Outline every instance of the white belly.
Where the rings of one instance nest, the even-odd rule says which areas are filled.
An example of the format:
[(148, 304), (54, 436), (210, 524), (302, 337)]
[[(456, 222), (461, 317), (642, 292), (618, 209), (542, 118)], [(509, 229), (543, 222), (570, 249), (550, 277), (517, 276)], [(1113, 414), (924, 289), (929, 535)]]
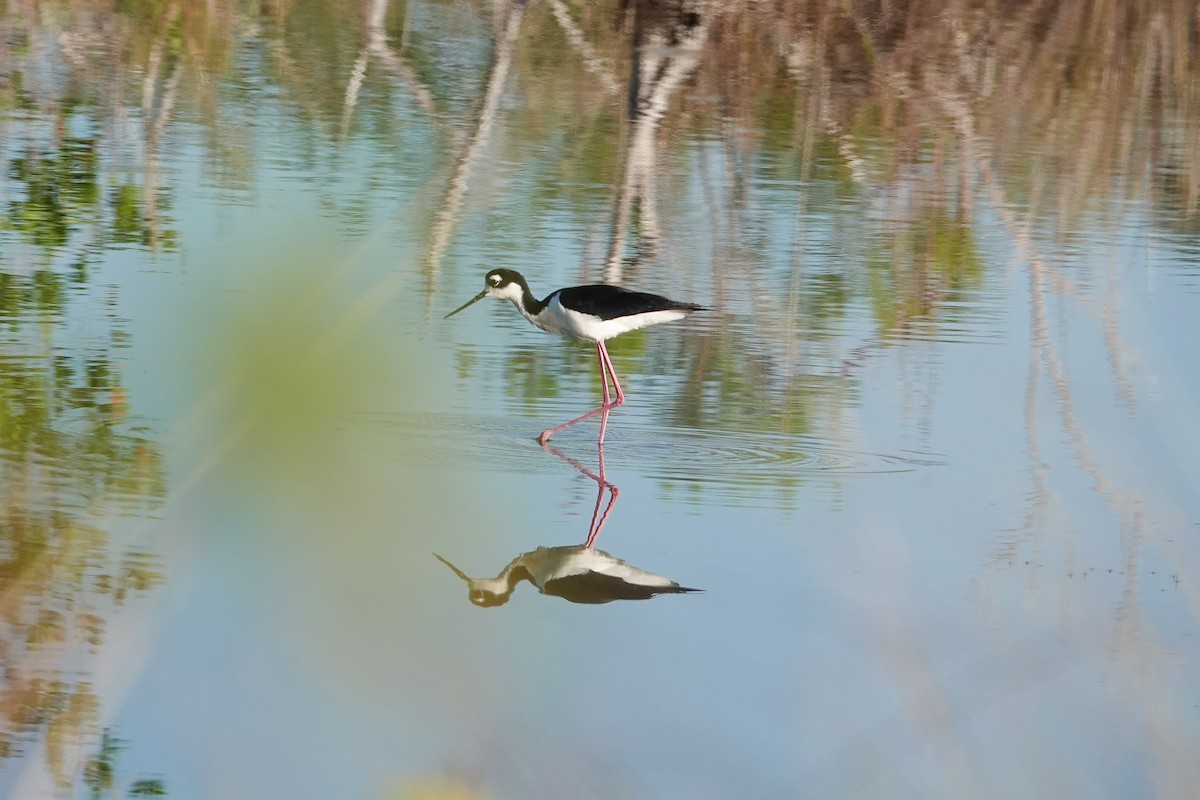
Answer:
[(545, 331), (572, 338), (594, 341), (606, 340), (623, 333), (653, 324), (681, 319), (686, 315), (684, 311), (672, 310), (649, 312), (606, 320), (594, 316), (583, 314), (564, 308), (556, 295), (537, 317), (527, 316), (530, 322)]

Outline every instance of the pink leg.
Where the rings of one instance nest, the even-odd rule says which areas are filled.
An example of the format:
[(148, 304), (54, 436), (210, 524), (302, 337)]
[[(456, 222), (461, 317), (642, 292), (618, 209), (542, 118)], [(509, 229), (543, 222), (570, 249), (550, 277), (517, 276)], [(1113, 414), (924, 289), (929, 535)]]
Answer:
[(604, 343), (596, 342), (596, 361), (600, 361), (600, 389), (604, 394), (604, 402), (601, 407), (607, 407), (608, 403), (608, 370), (605, 365), (604, 358), (605, 354), (604, 347)]
[[(611, 407), (615, 407), (624, 403), (624, 394), (621, 388), (614, 368), (611, 360), (603, 341), (596, 343), (602, 360), (602, 373), (605, 367), (611, 378), (616, 394), (616, 400)], [(606, 389), (605, 396), (605, 402), (608, 403), (608, 395)]]
[[(601, 373), (603, 396), (603, 404), (598, 408), (560, 425), (543, 431), (539, 436), (537, 441), (541, 444), (545, 444), (551, 436), (577, 423), (623, 404), (625, 399), (609, 355), (603, 341), (596, 342)], [(602, 420), (599, 443), (603, 443), (607, 422), (607, 413)], [(610, 398), (608, 382), (610, 376), (616, 395), (615, 401)]]
[(600, 376), (602, 381), (603, 405), (605, 408), (609, 405), (610, 399), (605, 357), (606, 353), (601, 342), (596, 342), (597, 353), (600, 370)]
[[(546, 442), (542, 442), (543, 448), (569, 464), (581, 473), (597, 483), (598, 492), (585, 543), (585, 548), (592, 548), (611, 512), (619, 495), (619, 488), (607, 481), (605, 474), (603, 444), (598, 442), (599, 474), (594, 473), (573, 458), (565, 454)], [(602, 431), (607, 421), (608, 409), (602, 409)], [(609, 501), (601, 511), (606, 489), (610, 494)]]
[[(619, 489), (611, 484), (604, 484), (599, 490), (595, 510), (593, 516), (592, 526), (589, 530), (588, 538), (585, 543), (585, 547), (589, 549), (593, 547), (614, 505), (619, 494)], [(598, 521), (596, 519), (596, 512), (599, 512), (601, 501), (603, 497), (605, 486), (610, 490), (610, 498), (608, 503)]]
[[(608, 482), (605, 477), (602, 437), (598, 443), (599, 465), (599, 476), (590, 476), (597, 479), (599, 486), (597, 499), (588, 536), (585, 544), (585, 548), (592, 548), (612, 509), (619, 494), (619, 488)], [(597, 515), (600, 511), (600, 505), (603, 498), (605, 487), (610, 491), (610, 500), (598, 520)], [(605, 413), (602, 423), (602, 431), (607, 419), (607, 413)]]
[(609, 410), (609, 409), (603, 406), (553, 428), (543, 431), (539, 436), (537, 441), (541, 444), (546, 444), (551, 436), (573, 425)]

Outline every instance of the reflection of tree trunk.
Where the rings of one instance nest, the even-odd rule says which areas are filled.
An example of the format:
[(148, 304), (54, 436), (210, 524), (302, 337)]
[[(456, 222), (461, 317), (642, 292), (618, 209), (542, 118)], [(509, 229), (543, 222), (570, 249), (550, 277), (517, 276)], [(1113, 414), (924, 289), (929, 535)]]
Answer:
[[(395, 77), (407, 86), (421, 108), (433, 117), (436, 110), (432, 94), (401, 55), (388, 46), (384, 22), (389, 0), (371, 0), (367, 18), (367, 32), (366, 39), (353, 68), (346, 89), (340, 135), (344, 138), (348, 132), (370, 57), (374, 56), (390, 70)], [(405, 28), (408, 23), (408, 12), (406, 8), (405, 15)]]
[(672, 15), (657, 13), (640, 4), (633, 4), (632, 58), (628, 112), (631, 125), (627, 145), (623, 180), (617, 197), (613, 230), (604, 275), (606, 282), (620, 283), (623, 276), (623, 261), (635, 211), (640, 225), (640, 239), (653, 253), (661, 237), (655, 198), (654, 184), (657, 153), (656, 133), (672, 95), (695, 70), (700, 60), (700, 52), (708, 36), (710, 20), (700, 14), (700, 2), (682, 2)]
[(162, 25), (163, 33), (154, 44), (149, 55), (147, 67), (142, 89), (142, 110), (143, 120), (147, 121), (142, 194), (143, 198), (143, 223), (148, 245), (153, 252), (158, 250), (161, 222), (157, 209), (158, 195), (161, 185), (161, 176), (158, 166), (157, 151), (166, 125), (172, 114), (181, 71), (179, 63), (175, 64), (162, 90), (152, 122), (151, 115), (154, 108), (157, 79), (165, 42), (179, 12), (179, 4), (173, 1), (164, 12)]
[[(1146, 714), (1147, 737), (1169, 755), (1163, 758), (1165, 792), (1184, 796), (1195, 787), (1194, 759), (1176, 759), (1172, 750), (1181, 739), (1179, 722), (1157, 691), (1156, 663), (1144, 655), (1160, 645), (1146, 626), (1141, 583), (1142, 557), (1152, 532), (1143, 491), (1122, 488), (1111, 479), (1110, 472), (1089, 446), (1088, 430), (1076, 414), (1074, 388), (1063, 360), (1067, 354), (1055, 348), (1048, 317), (1048, 299), (1076, 296), (1069, 283), (1040, 252), (1031, 224), (1038, 219), (1032, 202), (1024, 217), (1019, 217), (1005, 195), (1005, 181), (996, 172), (987, 139), (979, 135), (971, 91), (973, 71), (968, 53), (960, 51), (960, 74), (948, 76), (927, 68), (923, 89), (939, 103), (955, 127), (965, 174), (976, 175), (1004, 226), (1008, 228), (1018, 254), (1025, 258), (1028, 277), (1030, 326), (1029, 361), (1025, 399), (1026, 452), (1033, 486), (1023, 520), (1022, 538), (1033, 540), (1032, 563), (1039, 566), (1055, 498), (1049, 484), (1050, 466), (1042, 459), (1037, 421), (1038, 383), (1043, 379), (1049, 383), (1051, 404), (1057, 409), (1059, 427), (1079, 469), (1091, 479), (1091, 490), (1103, 498), (1120, 530), (1119, 546), (1124, 584), (1109, 643), (1111, 659), (1124, 668)], [(1124, 348), (1119, 337), (1114, 279), (1111, 275), (1100, 323), (1117, 393), (1129, 407), (1135, 399), (1123, 363)], [(1019, 542), (1006, 545), (992, 556), (993, 565), (1012, 560)], [(1067, 578), (1075, 577), (1078, 566), (1070, 560), (1074, 543), (1069, 529), (1063, 537), (1067, 548)], [(1085, 142), (1079, 147), (1080, 157), (1100, 149), (1098, 144)], [(1033, 198), (1040, 196), (1042, 187), (1036, 184), (1029, 191)], [(1028, 591), (1037, 591), (1035, 566)], [(1062, 191), (1056, 186), (1054, 196), (1062, 203)], [(965, 90), (954, 88), (965, 81)]]
[(153, 122), (146, 133), (146, 151), (144, 159), (143, 196), (143, 220), (149, 247), (152, 251), (157, 251), (160, 237), (160, 219), (157, 208), (158, 197), (161, 186), (161, 173), (158, 167), (158, 149), (166, 126), (172, 114), (181, 73), (180, 65), (176, 64), (164, 87), (158, 110)]
[[(1142, 632), (1140, 597), (1136, 577), (1148, 521), (1142, 512), (1143, 500), (1137, 493), (1116, 489), (1099, 460), (1089, 448), (1087, 433), (1075, 413), (1071, 383), (1049, 335), (1045, 298), (1048, 290), (1065, 291), (1036, 247), (1028, 219), (1018, 221), (1004, 196), (1000, 181), (993, 172), (990, 156), (979, 141), (971, 114), (966, 103), (931, 79), (934, 94), (955, 120), (964, 158), (989, 190), (993, 203), (1001, 219), (1011, 232), (1018, 251), (1024, 255), (1028, 263), (1031, 316), (1031, 360), (1026, 399), (1026, 424), (1027, 446), (1035, 488), (1025, 522), (1035, 527), (1024, 532), (1039, 540), (1048, 515), (1050, 495), (1046, 480), (1047, 467), (1039, 457), (1034, 407), (1039, 360), (1052, 387), (1062, 430), (1079, 466), (1092, 480), (1092, 490), (1104, 498), (1121, 524), (1126, 588), (1119, 608), (1112, 646), (1117, 657), (1137, 651)], [(1115, 311), (1113, 319), (1105, 321), (1106, 333), (1115, 327)], [(1110, 354), (1118, 352), (1119, 344), (1107, 342)], [(1124, 376), (1114, 373), (1119, 387)]]
[(455, 165), (448, 192), (434, 223), (426, 266), (426, 281), (424, 289), (427, 313), (431, 310), (433, 296), (436, 291), (441, 260), (457, 222), (471, 169), (481, 149), (496, 115), (501, 95), (511, 64), (525, 6), (523, 0), (517, 0), (508, 6), (502, 37), (500, 38), (480, 113), (475, 128)]
[(606, 90), (613, 93), (619, 92), (620, 85), (608, 60), (600, 56), (590, 44), (576, 23), (571, 18), (568, 10), (562, 0), (548, 0), (556, 20), (563, 30), (569, 44), (576, 49), (585, 68), (592, 72)]
[(142, 90), (142, 108), (144, 114), (148, 114), (153, 105), (155, 87), (166, 38), (178, 15), (179, 9), (178, 2), (172, 2), (165, 8), (161, 27), (163, 32), (154, 43), (149, 54)]

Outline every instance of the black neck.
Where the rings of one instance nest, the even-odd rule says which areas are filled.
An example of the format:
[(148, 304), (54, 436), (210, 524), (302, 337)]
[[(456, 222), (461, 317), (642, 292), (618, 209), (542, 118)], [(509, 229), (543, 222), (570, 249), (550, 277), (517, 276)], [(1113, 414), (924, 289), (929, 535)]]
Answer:
[(512, 592), (520, 581), (526, 580), (533, 584), (532, 574), (524, 564), (518, 563), (521, 559), (516, 559), (506, 567), (499, 577), (503, 577), (507, 583), (508, 594)]
[(529, 315), (535, 316), (541, 312), (547, 306), (547, 300), (537, 300), (532, 293), (524, 279), (520, 277), (517, 281), (522, 291), (521, 306)]

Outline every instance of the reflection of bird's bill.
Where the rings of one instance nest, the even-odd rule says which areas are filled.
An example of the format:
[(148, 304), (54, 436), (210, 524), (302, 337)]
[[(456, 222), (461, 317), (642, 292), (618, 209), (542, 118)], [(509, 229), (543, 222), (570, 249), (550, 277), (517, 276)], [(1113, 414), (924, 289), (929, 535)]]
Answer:
[(488, 293), (486, 289), (485, 289), (469, 301), (445, 316), (444, 319), (448, 318), (458, 313), (487, 296)]
[(455, 574), (466, 582), (470, 583), (471, 579), (464, 573), (449, 561), (438, 554), (434, 553), (435, 557), (452, 570)]

